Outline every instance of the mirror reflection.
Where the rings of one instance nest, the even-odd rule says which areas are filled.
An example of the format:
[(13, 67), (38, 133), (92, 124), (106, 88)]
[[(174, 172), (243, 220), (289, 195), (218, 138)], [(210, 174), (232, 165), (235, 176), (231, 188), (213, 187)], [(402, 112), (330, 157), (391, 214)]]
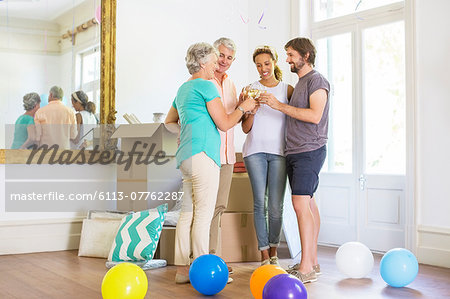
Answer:
[[(2, 113), (0, 120), (0, 148), (21, 148), (28, 136), (27, 127), (34, 122), (35, 116), (43, 109), (52, 105), (56, 101), (73, 113), (77, 124), (83, 121), (90, 124), (98, 121), (100, 108), (100, 0), (0, 0), (0, 60), (2, 64), (0, 75), (0, 109)], [(77, 135), (70, 137), (70, 148), (76, 148), (83, 143), (80, 127), (78, 127)], [(57, 87), (53, 95), (51, 91), (52, 87)], [(16, 127), (16, 122), (23, 124)]]

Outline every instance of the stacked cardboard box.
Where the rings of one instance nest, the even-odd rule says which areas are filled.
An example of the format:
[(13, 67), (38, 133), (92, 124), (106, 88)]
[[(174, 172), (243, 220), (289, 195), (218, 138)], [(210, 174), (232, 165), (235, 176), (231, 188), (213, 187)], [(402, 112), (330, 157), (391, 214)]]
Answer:
[(175, 242), (176, 228), (174, 227), (163, 227), (158, 245), (154, 258), (157, 259), (162, 259), (166, 260), (168, 265), (174, 265), (175, 249)]
[(260, 260), (260, 254), (257, 247), (257, 240), (253, 220), (253, 213), (223, 213), (221, 221), (222, 251), (220, 255), (227, 262), (251, 262)]
[[(233, 175), (227, 210), (222, 216), (221, 221), (221, 226), (222, 248), (221, 257), (227, 262), (247, 262), (260, 260), (260, 254), (257, 247), (257, 242), (256, 233), (254, 228), (253, 211), (253, 199), (252, 190), (249, 178), (246, 172), (233, 173)], [(236, 157), (236, 163), (241, 166), (243, 162), (242, 154), (237, 152)]]

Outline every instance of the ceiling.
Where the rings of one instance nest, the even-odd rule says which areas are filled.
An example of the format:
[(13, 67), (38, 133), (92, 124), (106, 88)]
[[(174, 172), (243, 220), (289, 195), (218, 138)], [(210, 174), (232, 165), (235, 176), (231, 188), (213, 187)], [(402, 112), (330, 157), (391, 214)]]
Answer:
[(93, 7), (100, 5), (101, 0), (0, 0), (0, 17), (10, 17), (30, 19), (51, 21), (65, 12), (85, 1), (89, 1), (92, 2)]

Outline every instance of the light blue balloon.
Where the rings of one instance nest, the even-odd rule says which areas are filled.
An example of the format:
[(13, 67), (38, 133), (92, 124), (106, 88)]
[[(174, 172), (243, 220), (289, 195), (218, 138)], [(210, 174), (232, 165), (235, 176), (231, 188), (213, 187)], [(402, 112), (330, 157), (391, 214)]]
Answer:
[(385, 282), (389, 285), (393, 287), (403, 287), (409, 284), (414, 280), (418, 273), (418, 263), (416, 258), (413, 253), (406, 249), (402, 248), (396, 248), (390, 250), (385, 254), (381, 260), (380, 265), (380, 272), (381, 276)]

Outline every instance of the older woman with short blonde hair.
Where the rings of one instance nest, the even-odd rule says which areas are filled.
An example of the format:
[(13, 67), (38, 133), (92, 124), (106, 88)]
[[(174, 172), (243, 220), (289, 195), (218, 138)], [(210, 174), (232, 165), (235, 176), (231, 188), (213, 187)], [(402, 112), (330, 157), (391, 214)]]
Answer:
[(217, 54), (215, 48), (206, 43), (197, 43), (189, 47), (185, 60), (187, 68), (191, 76), (179, 89), (165, 121), (166, 124), (174, 123), (180, 125), (180, 144), (176, 154), (177, 166), (182, 171), (184, 197), (181, 211), (176, 230), (175, 257), (175, 263), (178, 267), (175, 279), (176, 283), (189, 283), (189, 269), (191, 252), (194, 259), (201, 255), (209, 253), (209, 230), (214, 211), (218, 188), (221, 162), (220, 161), (220, 137), (218, 129), (225, 131), (237, 124), (245, 113), (255, 108), (255, 101), (249, 98), (244, 101), (230, 114), (226, 114), (218, 92), (214, 84), (208, 80), (214, 78), (214, 72), (217, 67)]
[(27, 94), (23, 96), (23, 106), (26, 112), (18, 118), (15, 123), (14, 137), (13, 142), (11, 146), (12, 149), (25, 149), (30, 146), (34, 143), (34, 116), (36, 112), (40, 107), (40, 103), (41, 101), (40, 97), (37, 93), (33, 92)]

